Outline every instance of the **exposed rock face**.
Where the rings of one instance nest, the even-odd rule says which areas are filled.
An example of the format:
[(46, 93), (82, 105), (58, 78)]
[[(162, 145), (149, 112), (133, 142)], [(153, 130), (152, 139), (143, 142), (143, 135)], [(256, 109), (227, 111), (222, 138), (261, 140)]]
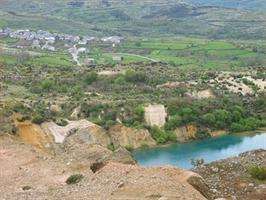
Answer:
[(156, 126), (161, 127), (165, 125), (167, 115), (166, 110), (164, 106), (165, 105), (150, 105), (147, 107), (145, 107), (145, 120), (148, 125), (152, 126)]
[(219, 130), (215, 131), (210, 131), (211, 138), (212, 137), (218, 137), (226, 134), (228, 133), (224, 130)]
[(175, 130), (175, 133), (177, 137), (177, 141), (181, 142), (185, 142), (191, 140), (196, 139), (197, 127), (194, 125), (187, 125), (189, 126), (180, 127)]
[(63, 143), (66, 137), (76, 132), (77, 132), (77, 137), (79, 137), (79, 140), (85, 142), (83, 143), (92, 144), (99, 144), (103, 146), (107, 146), (110, 142), (110, 140), (105, 131), (99, 126), (86, 120), (80, 120), (78, 121), (69, 121), (67, 126), (62, 127), (53, 122), (48, 122), (44, 123), (41, 125), (42, 129), (47, 133), (45, 134), (50, 134), (54, 136), (55, 142), (56, 143)]
[(112, 127), (111, 127), (109, 131), (108, 132), (111, 138), (111, 140), (115, 147), (117, 147), (121, 146), (125, 147), (129, 146), (133, 148), (138, 148), (144, 145), (152, 146), (156, 144), (156, 143), (153, 139), (148, 131), (149, 130), (141, 129), (141, 130), (129, 128), (122, 125), (116, 125)]
[(22, 122), (18, 122), (16, 121), (15, 123), (17, 128), (19, 137), (25, 142), (32, 145), (38, 149), (41, 150), (52, 150), (53, 138), (50, 136), (52, 135), (47, 135), (41, 128), (39, 125), (33, 124), (29, 121)]

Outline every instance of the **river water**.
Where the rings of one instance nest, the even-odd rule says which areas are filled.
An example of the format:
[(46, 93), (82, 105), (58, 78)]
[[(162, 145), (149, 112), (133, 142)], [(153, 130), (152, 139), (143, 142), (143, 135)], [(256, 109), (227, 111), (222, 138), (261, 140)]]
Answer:
[(133, 154), (134, 157), (138, 162), (141, 166), (162, 166), (169, 165), (176, 166), (182, 168), (188, 169), (192, 168), (191, 159), (198, 159), (203, 158), (206, 163), (230, 157), (235, 156), (243, 152), (261, 148), (266, 150), (266, 133), (259, 133), (261, 134), (243, 135), (238, 134), (236, 135), (226, 135), (221, 137), (202, 140), (196, 141), (191, 142), (182, 144), (178, 143), (166, 146), (147, 149), (142, 149), (134, 151)]

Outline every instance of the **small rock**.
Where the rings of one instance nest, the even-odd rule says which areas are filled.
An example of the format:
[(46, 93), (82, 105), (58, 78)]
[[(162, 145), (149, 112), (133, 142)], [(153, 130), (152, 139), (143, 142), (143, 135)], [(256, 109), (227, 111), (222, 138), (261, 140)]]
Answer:
[(22, 190), (26, 191), (27, 190), (33, 189), (29, 186), (24, 186), (23, 185)]

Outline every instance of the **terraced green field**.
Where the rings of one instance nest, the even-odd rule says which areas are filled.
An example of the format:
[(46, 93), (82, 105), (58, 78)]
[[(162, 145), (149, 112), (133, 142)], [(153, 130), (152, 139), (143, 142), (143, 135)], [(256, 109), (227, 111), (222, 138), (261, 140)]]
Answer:
[[(257, 66), (266, 66), (266, 47), (263, 41), (243, 42), (220, 40), (213, 40), (194, 38), (187, 38), (160, 39), (155, 38), (150, 39), (129, 38), (118, 46), (114, 48), (106, 47), (99, 43), (89, 46), (89, 53), (84, 55), (79, 59), (83, 60), (87, 57), (95, 59), (95, 64), (117, 64), (113, 60), (113, 56), (119, 56), (123, 57), (122, 64), (130, 64), (138, 62), (150, 63), (153, 62), (164, 62), (179, 68), (188, 69), (204, 69), (229, 70), (236, 69), (240, 67)], [(66, 49), (58, 52), (37, 51), (35, 55), (23, 60), (24, 64), (36, 65), (59, 66), (76, 66)], [(0, 62), (8, 64), (17, 64), (22, 61), (16, 53), (12, 55), (0, 52)], [(0, 43), (1, 44), (8, 46), (16, 44), (17, 40), (8, 38), (1, 38)], [(29, 50), (34, 53), (35, 50)]]
[[(266, 53), (262, 52), (257, 52), (253, 49), (254, 47), (250, 45), (244, 47), (234, 42), (215, 40), (217, 41), (202, 39), (185, 38), (181, 39), (174, 39), (170, 40), (156, 39), (152, 39), (137, 41), (129, 41), (122, 45), (119, 49), (120, 52), (129, 52), (142, 55), (158, 61), (164, 62), (186, 68), (194, 68), (201, 67), (199, 68), (231, 69), (237, 67), (243, 67), (248, 65), (251, 61), (253, 62), (257, 60), (260, 64), (264, 65), (266, 61), (264, 58)], [(134, 60), (134, 56), (130, 60), (133, 62), (138, 60)]]

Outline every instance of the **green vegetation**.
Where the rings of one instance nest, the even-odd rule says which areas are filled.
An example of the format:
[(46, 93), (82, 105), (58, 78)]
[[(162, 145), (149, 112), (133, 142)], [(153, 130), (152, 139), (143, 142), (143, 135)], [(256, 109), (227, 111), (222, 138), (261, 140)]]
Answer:
[(126, 145), (128, 146), (125, 146), (126, 150), (130, 152), (133, 152), (134, 148), (134, 147), (130, 145)]
[[(143, 55), (151, 59), (155, 59), (162, 62), (166, 62), (170, 64), (179, 66), (183, 68), (196, 68), (200, 67), (206, 69), (229, 69), (238, 67), (242, 67), (244, 64), (247, 65), (247, 63), (254, 62), (258, 65), (262, 65), (266, 63), (266, 60), (262, 58), (265, 56), (264, 53), (254, 52), (251, 46), (247, 46), (243, 48), (243, 46), (227, 41), (210, 41), (203, 39), (199, 39), (187, 38), (177, 39), (173, 38), (172, 40), (168, 39), (150, 39), (137, 41), (137, 42), (133, 40), (125, 43), (119, 49), (120, 52), (132, 52), (133, 49), (136, 54), (144, 54), (141, 52), (147, 52)], [(136, 62), (140, 61), (137, 58), (135, 61)], [(135, 60), (131, 59), (132, 63)]]
[(96, 81), (98, 77), (98, 74), (95, 72), (92, 72), (88, 73), (85, 77), (85, 78), (84, 82), (88, 85), (89, 85)]
[[(265, 8), (263, 3), (255, 4), (251, 3), (242, 7), (245, 9), (251, 4), (253, 8), (250, 12), (244, 12), (231, 6), (226, 5), (225, 9), (221, 3), (215, 10), (210, 7), (205, 7), (197, 6), (198, 2), (187, 0), (188, 5), (179, 3), (178, 1), (170, 0), (162, 0), (154, 2), (150, 1), (133, 1), (129, 4), (122, 1), (104, 1), (100, 0), (80, 2), (80, 5), (70, 5), (70, 1), (62, 0), (48, 1), (41, 3), (35, 0), (26, 0), (22, 1), (8, 0), (6, 4), (1, 4), (0, 27), (6, 25), (18, 29), (28, 27), (35, 29), (48, 30), (73, 34), (92, 35), (122, 35), (144, 37), (167, 37), (184, 35), (189, 36), (201, 36), (210, 37), (214, 39), (220, 38), (253, 39), (265, 39), (264, 22), (265, 12), (253, 12)], [(234, 4), (237, 8), (241, 8), (243, 2)], [(219, 18), (219, 23), (215, 21)], [(211, 3), (208, 5), (217, 5)]]
[(249, 172), (253, 178), (257, 179), (261, 181), (262, 181), (266, 180), (266, 167), (262, 166), (253, 166), (249, 168)]
[[(75, 44), (57, 41), (53, 44), (57, 51), (51, 52), (33, 48), (25, 41), (7, 37), (0, 37), (0, 60), (1, 90), (5, 91), (1, 97), (0, 105), (5, 105), (0, 117), (11, 118), (12, 112), (18, 112), (23, 115), (22, 120), (29, 119), (39, 124), (47, 120), (53, 120), (63, 127), (75, 108), (80, 107), (79, 118), (87, 119), (107, 129), (118, 123), (139, 129), (148, 128), (157, 142), (161, 144), (176, 140), (174, 132), (176, 128), (192, 124), (198, 127), (197, 138), (209, 137), (209, 131), (224, 130), (234, 132), (251, 131), (266, 125), (266, 110), (265, 91), (243, 74), (263, 81), (266, 77), (265, 69), (266, 63), (265, 27), (262, 20), (258, 19), (258, 13), (248, 12), (243, 12), (239, 15), (238, 10), (222, 8), (196, 7), (179, 4), (174, 1), (169, 4), (165, 3), (154, 6), (153, 2), (134, 1), (129, 5), (120, 2), (111, 2), (107, 5), (100, 1), (73, 4), (65, 1), (53, 1), (45, 2), (41, 5), (36, 1), (21, 1), (8, 0), (8, 3), (1, 5), (0, 12), (0, 27), (6, 25), (16, 29), (28, 27), (34, 30), (40, 29), (84, 36), (96, 36), (100, 37), (115, 35), (121, 36), (125, 39), (120, 44), (112, 45), (97, 40), (87, 45), (78, 44), (77, 47), (86, 47), (89, 51), (81, 54), (80, 61), (84, 61), (89, 57), (93, 62), (78, 67), (73, 61), (67, 49)], [(166, 106), (168, 114), (167, 121), (164, 127), (147, 127), (144, 118), (144, 106), (150, 104), (162, 104)], [(250, 88), (253, 93), (244, 95), (240, 94), (244, 89), (227, 81), (226, 74), (230, 74), (230, 78)], [(198, 98), (193, 94), (210, 88), (214, 94), (214, 98)], [(51, 104), (59, 104), (62, 109), (61, 113), (54, 113), (50, 111)], [(113, 56), (121, 56), (121, 61), (114, 61)], [(17, 48), (21, 43), (26, 45), (23, 50)], [(8, 130), (12, 130), (11, 126), (0, 126)], [(263, 18), (266, 13), (261, 12), (259, 18)], [(114, 150), (114, 146), (110, 145), (109, 149)], [(219, 75), (225, 76), (223, 80)], [(230, 90), (232, 86), (236, 91)]]
[(163, 144), (167, 142), (175, 142), (176, 140), (176, 136), (173, 132), (167, 131), (165, 131), (157, 127), (152, 127), (150, 130), (150, 132), (155, 141), (159, 144)]
[(66, 181), (66, 183), (70, 185), (71, 184), (76, 184), (80, 182), (84, 177), (82, 174), (73, 174), (75, 175), (71, 175)]

